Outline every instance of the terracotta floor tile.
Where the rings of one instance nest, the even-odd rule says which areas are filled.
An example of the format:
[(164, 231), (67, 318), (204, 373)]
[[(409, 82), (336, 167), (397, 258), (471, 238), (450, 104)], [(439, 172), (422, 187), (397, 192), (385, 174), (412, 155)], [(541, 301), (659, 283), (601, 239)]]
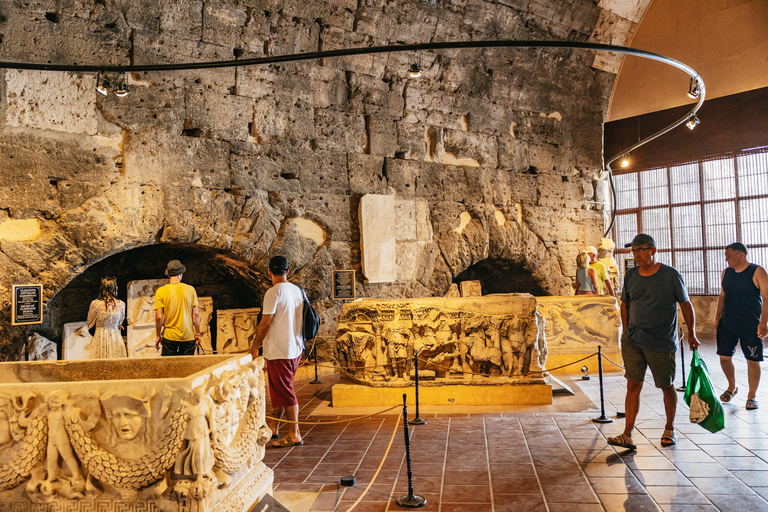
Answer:
[[(441, 502), (441, 512), (466, 512), (470, 511), (475, 512), (493, 512), (494, 509), (490, 503), (449, 503)], [(400, 511), (406, 510), (398, 507)], [(496, 512), (500, 509), (496, 508)]]
[(607, 512), (658, 512), (659, 508), (649, 495), (627, 494), (600, 494), (599, 497)]
[(709, 500), (695, 487), (656, 486), (647, 486), (646, 489), (648, 493), (657, 503), (662, 504), (670, 503), (671, 504), (710, 504)]
[[(495, 512), (543, 512), (547, 511), (543, 496), (539, 495), (513, 494), (494, 494), (494, 504)], [(475, 509), (467, 507), (464, 511), (474, 511)], [(447, 510), (443, 507), (443, 511)]]
[(599, 504), (571, 503), (549, 503), (548, 506), (550, 512), (604, 512), (603, 506)]
[[(355, 512), (387, 512), (388, 502), (360, 502), (354, 509)], [(354, 504), (354, 500), (343, 500), (339, 502), (336, 510), (339, 512), (345, 512)]]
[(538, 458), (534, 459), (534, 463), (537, 469), (568, 470), (576, 470), (581, 468), (579, 464), (571, 455), (567, 458), (550, 457), (544, 458)]
[(637, 479), (633, 475), (628, 475), (624, 477), (590, 477), (589, 479), (596, 493), (601, 494), (646, 494), (647, 492)]
[(577, 485), (584, 484), (586, 481), (583, 472), (580, 470), (547, 470), (543, 469), (538, 471), (538, 478), (542, 485)]
[(585, 483), (580, 485), (544, 485), (543, 488), (544, 495), (548, 503), (597, 503), (598, 499), (590, 486)]
[(635, 476), (641, 484), (646, 486), (651, 485), (689, 486), (693, 485), (680, 471), (656, 470), (637, 470), (633, 472)]
[(768, 502), (760, 496), (755, 495), (751, 496), (717, 495), (711, 495), (710, 499), (715, 506), (719, 508), (721, 512), (765, 512), (768, 508)]
[(494, 478), (491, 485), (494, 493), (511, 494), (541, 494), (540, 484), (536, 478)]
[(444, 474), (444, 481), (446, 485), (466, 485), (470, 484), (477, 485), (486, 485), (489, 481), (489, 474), (487, 470), (474, 470), (462, 471), (446, 470)]
[(768, 472), (760, 471), (742, 471), (733, 471), (732, 474), (749, 486), (760, 487), (768, 487)]
[(747, 470), (764, 471), (768, 470), (768, 463), (756, 457), (726, 456), (715, 456), (714, 458), (728, 470)]
[(456, 503), (473, 502), (478, 502), (491, 503), (491, 498), (490, 489), (488, 485), (443, 485), (443, 489), (442, 500), (446, 502)]
[[(373, 484), (361, 501), (387, 501), (392, 493), (393, 488), (391, 484)], [(343, 497), (338, 498), (345, 500), (357, 500), (364, 492), (367, 486), (366, 484), (357, 484), (352, 487), (344, 488)], [(396, 497), (401, 494), (395, 493)]]
[(738, 479), (731, 476), (726, 478), (710, 478), (698, 477), (690, 478), (691, 482), (705, 495), (715, 494), (718, 495), (748, 495), (753, 494), (753, 491)]
[[(289, 469), (283, 470), (278, 468), (274, 470), (274, 477), (276, 482), (285, 483), (303, 483), (313, 470), (309, 469)], [(318, 483), (329, 483), (324, 481)]]
[(687, 477), (705, 477), (718, 478), (730, 476), (730, 473), (718, 463), (675, 463), (676, 468)]

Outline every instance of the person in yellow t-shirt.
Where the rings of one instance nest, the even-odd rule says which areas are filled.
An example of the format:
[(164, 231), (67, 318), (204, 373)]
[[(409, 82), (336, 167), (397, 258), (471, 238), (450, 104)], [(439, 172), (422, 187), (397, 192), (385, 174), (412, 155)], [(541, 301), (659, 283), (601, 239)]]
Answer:
[(615, 298), (615, 295), (608, 273), (607, 267), (601, 262), (597, 260), (598, 251), (594, 246), (590, 246), (585, 249), (589, 257), (590, 261), (589, 267), (596, 269), (597, 279), (599, 287), (598, 294), (603, 295), (609, 295)]
[(154, 303), (156, 330), (156, 337), (155, 348), (159, 349), (162, 343), (162, 356), (189, 355), (194, 355), (195, 349), (200, 342), (200, 320), (196, 290), (192, 286), (181, 283), (185, 267), (179, 260), (173, 260), (168, 263), (165, 273), (169, 278), (170, 282), (157, 290)]

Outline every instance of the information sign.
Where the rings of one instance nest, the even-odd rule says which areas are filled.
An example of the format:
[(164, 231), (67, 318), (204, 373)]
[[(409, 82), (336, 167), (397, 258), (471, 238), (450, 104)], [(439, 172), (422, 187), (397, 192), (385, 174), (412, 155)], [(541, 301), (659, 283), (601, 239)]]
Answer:
[(30, 284), (28, 285), (13, 285), (12, 296), (13, 301), (12, 308), (12, 325), (25, 325), (38, 324), (42, 323), (42, 285), (38, 284)]
[(355, 274), (354, 270), (332, 270), (333, 278), (333, 299), (355, 299)]

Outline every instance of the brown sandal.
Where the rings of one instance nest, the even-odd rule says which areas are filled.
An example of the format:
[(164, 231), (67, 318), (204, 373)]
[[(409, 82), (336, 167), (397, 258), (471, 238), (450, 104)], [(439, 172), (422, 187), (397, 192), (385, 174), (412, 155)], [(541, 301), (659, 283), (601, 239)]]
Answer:
[(725, 390), (720, 396), (720, 401), (724, 403), (726, 403), (730, 402), (733, 397), (738, 393), (738, 387), (737, 387), (732, 391)]

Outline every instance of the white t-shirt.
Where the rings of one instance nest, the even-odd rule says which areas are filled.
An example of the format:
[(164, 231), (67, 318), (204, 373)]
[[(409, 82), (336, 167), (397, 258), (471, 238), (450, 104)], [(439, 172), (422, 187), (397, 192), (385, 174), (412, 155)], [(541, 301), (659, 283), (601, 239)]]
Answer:
[(293, 359), (301, 355), (303, 350), (303, 339), (301, 334), (303, 313), (303, 295), (300, 288), (288, 282), (275, 285), (266, 292), (263, 303), (262, 314), (267, 315), (273, 315), (271, 324), (263, 343), (263, 357), (271, 360), (280, 359)]

